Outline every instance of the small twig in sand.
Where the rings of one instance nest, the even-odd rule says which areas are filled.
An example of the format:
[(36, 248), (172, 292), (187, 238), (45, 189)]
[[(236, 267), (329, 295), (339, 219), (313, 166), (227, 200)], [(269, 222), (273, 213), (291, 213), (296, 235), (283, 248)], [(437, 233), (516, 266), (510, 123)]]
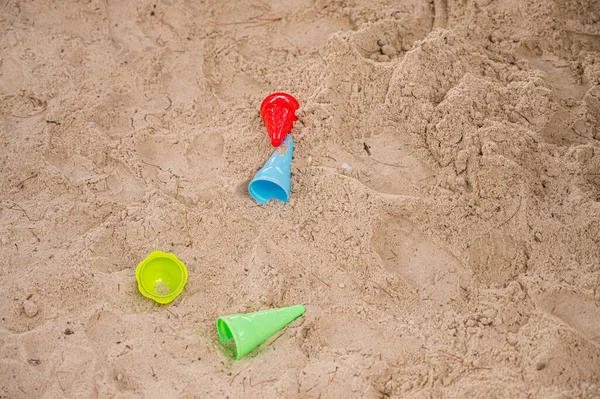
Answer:
[(42, 219), (35, 220), (30, 218), (26, 211), (19, 205), (15, 203), (11, 208), (7, 208), (10, 210), (18, 211), (23, 212), (29, 221), (33, 221), (34, 222), (41, 220)]
[(511, 219), (513, 219), (515, 215), (519, 212), (522, 202), (522, 198), (520, 198), (518, 207), (517, 208), (513, 214), (506, 220), (497, 226), (497, 228), (501, 227), (508, 223)]
[(179, 319), (179, 316), (172, 312), (171, 310), (167, 309), (166, 310), (177, 319)]
[(317, 55), (318, 55), (325, 65), (328, 65), (327, 61), (323, 58), (319, 52), (320, 51), (316, 51)]
[(336, 376), (338, 370), (338, 366), (336, 366), (336, 368), (334, 372), (332, 377), (329, 382), (331, 382), (329, 383), (333, 382)]
[(24, 116), (19, 115), (9, 114), (8, 115), (15, 118), (23, 119), (27, 119), (32, 117), (37, 116), (46, 111), (47, 107), (44, 107), (43, 109), (38, 112), (35, 113), (30, 115)]
[(516, 113), (523, 118), (530, 124), (533, 125), (533, 124), (528, 118), (518, 111), (515, 110), (515, 114)]
[(59, 372), (58, 371), (55, 375), (56, 378), (63, 393), (63, 394), (67, 395), (66, 394), (65, 390), (58, 375)]
[(282, 17), (274, 18), (261, 18), (261, 16), (265, 14), (264, 13), (263, 11), (262, 13), (245, 21), (224, 22), (214, 21), (215, 24), (223, 26), (234, 25), (254, 24), (258, 21), (266, 21), (270, 22), (277, 21), (282, 19)]
[(578, 136), (585, 139), (589, 140), (589, 137), (587, 137), (577, 131), (575, 128), (571, 127), (571, 130)]
[(33, 230), (33, 229), (30, 228), (29, 230), (34, 237), (36, 238), (37, 242), (41, 242), (40, 238), (37, 235)]
[(163, 17), (160, 17), (159, 21), (164, 25), (166, 26), (174, 33), (178, 36), (180, 36), (174, 27), (174, 26), (169, 23), (165, 21)]
[(176, 178), (176, 190), (175, 199), (177, 199), (179, 194), (180, 184), (180, 178), (178, 175)]
[(289, 282), (282, 294), (282, 305), (285, 305), (286, 295), (290, 288), (293, 283), (293, 281), (292, 281), (290, 282)]
[(253, 28), (260, 27), (266, 25), (282, 20), (282, 17), (278, 17), (280, 18), (264, 19), (259, 19), (267, 21), (260, 24), (247, 26), (246, 28)]
[(384, 288), (378, 283), (372, 280), (371, 281), (376, 285), (384, 292), (393, 299), (396, 299), (391, 293)]
[(177, 178), (182, 177), (178, 175), (169, 170), (165, 169), (162, 167), (158, 165), (141, 160), (142, 163), (147, 165), (155, 167), (162, 171), (164, 171), (171, 174), (173, 176)]
[(187, 210), (185, 216), (186, 227), (188, 238), (188, 243), (184, 246), (193, 248), (193, 242), (191, 239), (190, 233), (189, 230), (188, 215)]
[(240, 375), (243, 372), (251, 366), (249, 365), (243, 369), (232, 377), (230, 380), (229, 385), (231, 386), (233, 383), (236, 377)]
[(173, 337), (178, 339), (185, 340), (185, 338), (179, 335), (175, 334), (164, 333), (164, 335)]
[(330, 274), (325, 277), (325, 279), (328, 279), (334, 275), (339, 271), (337, 269)]
[(321, 383), (319, 383), (319, 382), (317, 383), (310, 388), (305, 391), (307, 393)]
[(246, 24), (251, 24), (257, 22), (254, 20), (251, 20), (247, 21), (239, 21), (223, 23), (223, 22), (214, 21), (215, 24), (223, 26), (233, 25)]
[(257, 386), (265, 383), (277, 381), (277, 379), (271, 379), (262, 381), (257, 383), (253, 385), (250, 376), (249, 381), (249, 386), (253, 388)]
[(267, 345), (272, 346), (273, 346), (273, 345), (279, 338), (285, 334), (285, 329), (284, 332), (283, 332)]
[(158, 381), (157, 376), (154, 370), (153, 371), (153, 367), (151, 367), (152, 375), (153, 378), (157, 381)]
[(282, 20), (280, 19), (284, 19), (282, 17), (268, 18), (263, 18), (257, 17), (256, 20), (264, 21), (268, 21), (272, 22)]
[(335, 158), (330, 156), (324, 155), (323, 156), (323, 157), (334, 161), (334, 162), (339, 163), (339, 161)]
[(370, 147), (370, 146), (365, 143), (367, 142), (363, 142), (363, 147), (366, 152), (369, 156), (371, 156)]
[(162, 170), (162, 168), (158, 165), (147, 162), (143, 160), (141, 160), (141, 162), (149, 166), (157, 167), (158, 168)]
[(402, 165), (388, 163), (380, 161), (374, 158), (369, 158), (373, 161), (377, 163), (393, 167), (404, 168), (406, 168), (406, 166)]
[(127, 349), (129, 348), (126, 346), (126, 347), (121, 353), (116, 356), (117, 358), (122, 356), (131, 352), (132, 351)]
[(25, 182), (38, 176), (39, 173), (35, 172), (37, 173), (35, 173), (23, 180), (15, 186), (17, 187), (21, 187)]
[(326, 285), (327, 287), (331, 288), (331, 285), (324, 281), (315, 274), (311, 272), (310, 272), (314, 277), (322, 283)]
[(236, 377), (244, 371), (245, 370), (243, 370), (239, 372), (233, 376), (230, 380), (229, 385), (231, 386), (233, 383)]
[(464, 363), (464, 359), (460, 357), (445, 350), (438, 350), (438, 352), (451, 358), (460, 362), (460, 363)]
[(18, 389), (25, 394), (26, 394), (26, 392), (21, 386), (17, 386)]

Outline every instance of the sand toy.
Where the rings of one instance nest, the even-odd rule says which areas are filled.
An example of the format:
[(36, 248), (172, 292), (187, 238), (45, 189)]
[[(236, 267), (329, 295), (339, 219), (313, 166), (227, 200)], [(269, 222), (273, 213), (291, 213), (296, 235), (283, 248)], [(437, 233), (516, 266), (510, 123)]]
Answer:
[(236, 314), (219, 318), (217, 321), (217, 330), (221, 342), (226, 342), (233, 339), (235, 344), (235, 350), (234, 359), (238, 360), (249, 353), (267, 339), (296, 319), (304, 314), (306, 308), (302, 305), (296, 305), (294, 306), (257, 312), (246, 314)]
[(262, 103), (260, 109), (261, 116), (266, 127), (273, 146), (279, 147), (293, 127), (293, 122), (297, 120), (295, 112), (299, 107), (298, 101), (292, 96), (286, 93), (278, 92), (270, 95), (265, 98)]
[(136, 277), (139, 291), (142, 295), (155, 301), (161, 304), (166, 304), (172, 302), (183, 290), (186, 284), (188, 276), (188, 272), (185, 265), (173, 254), (159, 251), (153, 251), (149, 256), (138, 265), (136, 269)]
[(281, 146), (278, 147), (265, 164), (256, 174), (254, 178), (250, 183), (248, 187), (249, 193), (255, 200), (261, 204), (265, 204), (269, 199), (277, 199), (285, 203), (289, 200), (291, 185), (291, 164), (294, 146), (294, 142), (292, 136), (288, 135)]

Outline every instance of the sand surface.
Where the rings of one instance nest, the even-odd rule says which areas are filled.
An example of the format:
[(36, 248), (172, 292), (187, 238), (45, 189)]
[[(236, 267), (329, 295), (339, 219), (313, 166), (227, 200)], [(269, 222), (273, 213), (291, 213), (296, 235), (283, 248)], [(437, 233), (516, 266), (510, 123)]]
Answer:
[[(409, 0), (373, 2), (368, 0), (243, 0), (239, 1), (145, 0), (1, 0), (0, 9), (0, 398), (399, 398), (484, 397), (591, 398), (600, 396), (600, 2), (592, 0)], [(293, 135), (296, 141), (291, 201), (259, 207), (247, 194), (247, 184), (273, 151), (258, 111), (261, 100), (272, 91), (290, 91), (301, 103)], [(233, 362), (221, 353), (214, 324), (218, 316), (296, 304), (306, 304), (307, 314), (240, 362)], [(162, 307), (138, 294), (134, 267), (154, 249), (173, 252), (189, 267), (189, 281), (181, 297)]]

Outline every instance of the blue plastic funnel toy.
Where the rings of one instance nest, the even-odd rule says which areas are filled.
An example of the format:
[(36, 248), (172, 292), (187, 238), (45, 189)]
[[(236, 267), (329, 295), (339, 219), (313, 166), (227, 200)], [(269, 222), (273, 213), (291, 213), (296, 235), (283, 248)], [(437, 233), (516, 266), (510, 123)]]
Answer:
[(268, 200), (275, 198), (285, 203), (289, 200), (290, 189), (291, 185), (290, 181), (291, 175), (291, 165), (294, 143), (291, 135), (288, 135), (284, 141), (275, 151), (263, 167), (258, 172), (248, 186), (249, 193), (255, 200), (261, 204), (265, 204)]

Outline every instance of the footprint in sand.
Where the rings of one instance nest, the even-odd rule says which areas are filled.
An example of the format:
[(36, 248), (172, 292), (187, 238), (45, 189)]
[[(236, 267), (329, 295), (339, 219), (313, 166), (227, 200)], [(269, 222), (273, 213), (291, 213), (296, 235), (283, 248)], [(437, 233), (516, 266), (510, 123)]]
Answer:
[(592, 298), (579, 294), (564, 290), (562, 291), (556, 291), (534, 299), (536, 305), (545, 311), (559, 318), (576, 330), (582, 335), (596, 344), (600, 346), (600, 308)]
[(145, 192), (143, 184), (121, 165), (120, 163), (104, 181), (103, 184), (99, 184), (100, 190), (104, 190), (105, 195), (114, 200), (123, 203), (129, 203), (141, 200)]
[(187, 170), (187, 163), (185, 158), (180, 155), (186, 153), (186, 142), (180, 137), (168, 137), (160, 135), (143, 135), (136, 143), (136, 152), (143, 163), (150, 167), (157, 168), (164, 171), (169, 172), (174, 176), (182, 176)]
[(433, 171), (419, 159), (416, 153), (421, 147), (413, 143), (409, 138), (394, 131), (389, 131), (383, 134), (364, 139), (365, 152), (358, 156), (350, 155), (348, 150), (331, 151), (334, 158), (341, 167), (352, 174), (356, 171), (356, 177), (365, 185), (375, 191), (386, 194), (415, 196), (419, 194), (419, 187), (429, 178), (433, 175)]
[(527, 270), (527, 266), (528, 254), (526, 246), (522, 241), (516, 240), (507, 232), (499, 231), (494, 231), (483, 236), (471, 245), (469, 251), (469, 265), (479, 282), (488, 285), (501, 285), (505, 286), (519, 274)]
[(155, 47), (155, 43), (143, 32), (138, 23), (141, 11), (135, 3), (124, 2), (116, 0), (112, 0), (104, 2), (104, 10), (108, 21), (109, 33), (115, 44), (128, 50), (135, 51), (140, 51)]
[(396, 333), (380, 326), (374, 327), (368, 323), (355, 317), (349, 315), (332, 313), (318, 319), (315, 327), (326, 344), (338, 351), (358, 350), (363, 353), (368, 353), (373, 355), (382, 354), (386, 360), (391, 362), (396, 361), (399, 353), (405, 354), (410, 352), (415, 353), (422, 347), (422, 343), (420, 339), (416, 338), (404, 338), (398, 337)]
[(98, 311), (90, 316), (85, 326), (85, 332), (88, 338), (93, 344), (95, 350), (105, 355), (112, 351), (114, 352), (120, 350), (115, 343), (124, 341), (127, 337), (127, 323), (118, 315), (113, 312), (107, 311)]
[(219, 98), (228, 101), (240, 100), (255, 93), (265, 92), (265, 88), (257, 81), (249, 75), (242, 73), (235, 73), (231, 79), (221, 81), (216, 87), (216, 92)]
[(203, 173), (215, 173), (223, 167), (224, 140), (222, 135), (216, 132), (205, 131), (201, 131), (195, 135), (187, 149), (185, 156), (190, 172), (199, 179), (206, 179), (207, 176), (203, 176)]
[(438, 306), (444, 306), (460, 297), (460, 282), (464, 284), (469, 278), (469, 274), (458, 260), (447, 250), (435, 244), (409, 220), (389, 216), (382, 218), (377, 225), (373, 235), (372, 244), (382, 260), (384, 266), (388, 271), (402, 275), (412, 285), (419, 290), (420, 297), (425, 301), (429, 301)]
[[(0, 83), (0, 92), (11, 95), (17, 95), (22, 87), (24, 87), (24, 62), (17, 57), (8, 53), (3, 59), (3, 61), (0, 65), (0, 75), (4, 76)], [(6, 104), (6, 96), (4, 101)]]
[(415, 154), (418, 148), (406, 137), (393, 132), (374, 137), (364, 141), (369, 147), (370, 156), (365, 161), (369, 166), (365, 173), (369, 176), (362, 182), (374, 190), (384, 193), (406, 195), (416, 195), (421, 182), (425, 180), (433, 174), (432, 170), (420, 161)]
[(136, 151), (141, 161), (153, 168), (169, 172), (173, 177), (178, 176), (188, 181), (206, 181), (214, 178), (223, 165), (223, 150), (224, 142), (223, 137), (218, 133), (202, 131), (196, 133), (189, 133), (176, 137), (168, 137), (156, 135), (147, 135), (139, 139), (136, 145)]
[(52, 366), (52, 357), (56, 350), (58, 344), (57, 340), (47, 340), (49, 334), (48, 330), (41, 328), (23, 336), (23, 346), (28, 364), (33, 367), (29, 373), (36, 375), (39, 373), (43, 374), (45, 372)]
[(177, 51), (177, 52), (167, 49), (162, 55), (161, 78), (165, 92), (174, 100), (183, 102), (187, 101), (191, 102), (195, 100), (205, 101), (209, 98), (206, 94), (206, 80), (203, 70), (204, 56), (202, 52), (196, 49), (192, 49), (185, 52)]
[(97, 270), (104, 273), (108, 273), (117, 272), (129, 268), (131, 264), (135, 264), (136, 258), (130, 252), (127, 246), (121, 244), (127, 239), (125, 230), (116, 228), (101, 229), (98, 234), (93, 236), (93, 241), (89, 246), (92, 252), (93, 258), (92, 266)]
[(589, 141), (593, 134), (593, 128), (587, 125), (584, 119), (565, 109), (560, 109), (550, 118), (541, 131), (541, 137), (548, 143), (560, 146), (569, 146), (575, 144), (584, 144)]
[(85, 333), (90, 342), (90, 346), (95, 352), (99, 367), (96, 376), (104, 380), (102, 387), (108, 394), (132, 392), (139, 392), (142, 388), (140, 377), (142, 368), (150, 370), (151, 364), (156, 364), (157, 360), (148, 356), (147, 353), (158, 353), (159, 340), (150, 333), (153, 331), (162, 333), (162, 326), (158, 326), (153, 330), (146, 323), (121, 317), (117, 312), (101, 310), (91, 315), (85, 325)]
[(120, 138), (131, 132), (132, 129), (130, 116), (134, 113), (135, 108), (139, 103), (131, 93), (107, 93), (100, 96), (95, 100), (91, 108), (88, 112), (89, 116), (89, 121), (93, 123), (96, 128), (105, 135), (114, 138)]
[[(76, 397), (80, 398), (87, 397), (94, 397), (97, 389), (95, 382), (97, 374), (100, 369), (99, 362), (93, 351), (86, 347), (82, 346), (70, 346), (61, 351), (60, 361), (56, 360), (58, 364), (53, 374), (57, 375), (56, 383), (53, 388), (56, 393), (59, 389), (64, 393), (66, 397)], [(56, 397), (62, 397), (58, 393)]]

